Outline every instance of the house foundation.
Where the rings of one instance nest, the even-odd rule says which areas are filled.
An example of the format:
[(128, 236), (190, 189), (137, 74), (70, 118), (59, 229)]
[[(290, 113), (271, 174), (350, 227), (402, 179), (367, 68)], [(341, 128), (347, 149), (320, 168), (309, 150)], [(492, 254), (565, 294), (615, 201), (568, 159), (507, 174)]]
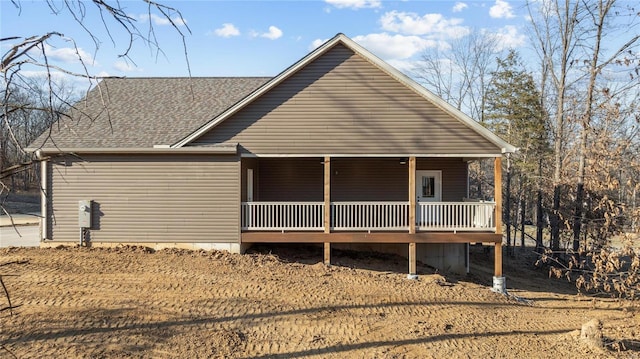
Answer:
[[(165, 242), (89, 242), (85, 245), (89, 247), (100, 248), (115, 248), (123, 246), (137, 246), (150, 248), (154, 250), (158, 250), (174, 248), (192, 250), (207, 250), (226, 251), (230, 253), (242, 254), (252, 245), (248, 243), (224, 243), (188, 242), (177, 242), (175, 243)], [(66, 246), (73, 247), (78, 246), (78, 242), (54, 241), (43, 241), (39, 243), (41, 248), (53, 248), (61, 246)]]
[(493, 284), (492, 291), (498, 293), (502, 294), (506, 294), (507, 293), (506, 288), (506, 284), (505, 277), (501, 276), (497, 277), (498, 276), (494, 276), (493, 279)]
[[(416, 261), (435, 268), (439, 271), (458, 274), (465, 274), (469, 272), (468, 259), (468, 244), (464, 243), (416, 243)], [(337, 243), (332, 245), (332, 248), (343, 250), (347, 250), (373, 252), (398, 255), (409, 260), (409, 253), (407, 249), (407, 244), (393, 243)]]

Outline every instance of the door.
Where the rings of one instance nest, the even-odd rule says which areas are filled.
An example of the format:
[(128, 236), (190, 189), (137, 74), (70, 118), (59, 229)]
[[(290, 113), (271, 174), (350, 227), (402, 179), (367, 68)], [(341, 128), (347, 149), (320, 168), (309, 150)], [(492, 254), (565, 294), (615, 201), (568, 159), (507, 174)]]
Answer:
[(442, 170), (420, 170), (416, 172), (416, 221), (418, 225), (425, 225), (438, 224), (440, 221), (440, 215), (441, 209), (436, 203), (441, 202), (442, 196)]

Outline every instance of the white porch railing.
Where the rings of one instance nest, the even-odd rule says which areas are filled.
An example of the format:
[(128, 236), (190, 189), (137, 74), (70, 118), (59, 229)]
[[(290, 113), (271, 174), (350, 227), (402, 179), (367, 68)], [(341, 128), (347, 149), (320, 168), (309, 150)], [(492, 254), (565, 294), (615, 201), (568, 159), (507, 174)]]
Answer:
[(417, 224), (416, 229), (420, 231), (486, 231), (495, 230), (495, 221), (494, 216), (495, 206), (495, 202), (437, 202), (433, 203), (419, 203), (416, 205), (417, 209), (416, 220)]
[[(324, 202), (243, 202), (241, 208), (242, 212), (241, 225), (242, 230), (271, 231), (322, 231), (324, 227)], [(495, 202), (438, 202), (434, 203), (416, 203), (416, 231), (495, 231), (495, 220), (494, 216)], [(404, 231), (409, 229), (409, 202), (370, 202), (331, 202), (331, 218), (330, 225), (332, 230), (343, 231)]]
[(324, 202), (243, 202), (241, 224), (242, 230), (281, 230), (312, 231), (324, 229)]
[(408, 217), (409, 206), (409, 202), (331, 202), (331, 209), (332, 229), (342, 231), (363, 231), (374, 230), (378, 231), (387, 230), (408, 230), (409, 216)]

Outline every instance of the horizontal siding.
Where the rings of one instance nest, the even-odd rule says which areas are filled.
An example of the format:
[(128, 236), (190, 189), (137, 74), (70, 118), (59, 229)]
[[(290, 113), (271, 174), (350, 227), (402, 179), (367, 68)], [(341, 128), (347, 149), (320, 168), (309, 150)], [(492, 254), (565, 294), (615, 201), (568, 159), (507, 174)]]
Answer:
[(322, 164), (323, 158), (305, 158), (289, 159), (279, 158), (267, 159), (258, 159), (259, 175), (257, 179), (258, 194), (256, 201), (323, 201), (324, 191), (324, 168)]
[(239, 241), (239, 159), (235, 156), (192, 155), (188, 156), (102, 156), (94, 155), (77, 159), (69, 157), (51, 161), (52, 165), (49, 171), (51, 182), (50, 198), (52, 207), (51, 238), (55, 241), (75, 241), (79, 240), (78, 217), (78, 200), (93, 199), (91, 242), (213, 242), (227, 243)]
[(256, 154), (352, 154), (356, 155), (389, 153), (400, 154), (501, 154), (500, 149), (478, 134), (352, 51), (338, 44), (334, 49), (311, 63), (198, 139), (191, 145), (199, 145), (228, 142), (238, 142), (244, 152)]
[(442, 170), (442, 201), (453, 202), (461, 201), (467, 196), (468, 176), (468, 166), (466, 162), (458, 158), (418, 158), (416, 161), (416, 170)]
[(400, 164), (400, 160), (396, 158), (375, 159), (365, 158), (331, 158), (331, 201), (408, 201), (408, 166)]
[[(331, 201), (408, 201), (408, 164), (401, 164), (399, 158), (331, 158)], [(266, 158), (257, 160), (259, 171), (256, 179), (259, 195), (254, 196), (256, 201), (323, 201), (324, 168), (322, 164), (323, 158)], [(416, 166), (417, 170), (442, 170), (442, 201), (461, 201), (467, 194), (467, 163), (459, 158), (418, 158)]]

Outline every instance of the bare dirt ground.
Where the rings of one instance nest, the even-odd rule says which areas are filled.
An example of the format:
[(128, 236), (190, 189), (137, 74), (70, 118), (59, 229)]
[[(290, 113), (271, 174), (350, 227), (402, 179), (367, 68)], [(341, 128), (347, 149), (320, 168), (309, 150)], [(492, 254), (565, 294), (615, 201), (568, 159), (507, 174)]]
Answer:
[[(475, 247), (471, 257), (473, 274), (465, 276), (442, 276), (425, 267), (419, 267), (420, 278), (416, 281), (406, 279), (406, 261), (398, 257), (347, 252), (334, 253), (335, 266), (327, 267), (321, 264), (322, 249), (309, 247), (262, 247), (249, 254), (239, 255), (217, 252), (166, 250), (155, 252), (140, 248), (123, 247), (112, 249), (65, 248), (51, 249), (0, 249), (0, 262), (21, 261), (26, 263), (0, 267), (0, 273), (16, 275), (4, 278), (14, 305), (19, 305), (12, 315), (1, 311), (0, 342), (18, 357), (85, 358), (272, 358), (579, 358), (640, 357), (640, 309), (633, 303), (577, 296), (574, 286), (563, 281), (547, 279), (545, 273), (525, 265), (522, 259), (506, 260), (507, 285), (512, 294), (532, 301), (528, 303), (491, 292), (492, 255)], [(594, 318), (602, 321), (605, 342), (625, 345), (626, 350), (592, 349), (579, 340), (580, 326)]]

